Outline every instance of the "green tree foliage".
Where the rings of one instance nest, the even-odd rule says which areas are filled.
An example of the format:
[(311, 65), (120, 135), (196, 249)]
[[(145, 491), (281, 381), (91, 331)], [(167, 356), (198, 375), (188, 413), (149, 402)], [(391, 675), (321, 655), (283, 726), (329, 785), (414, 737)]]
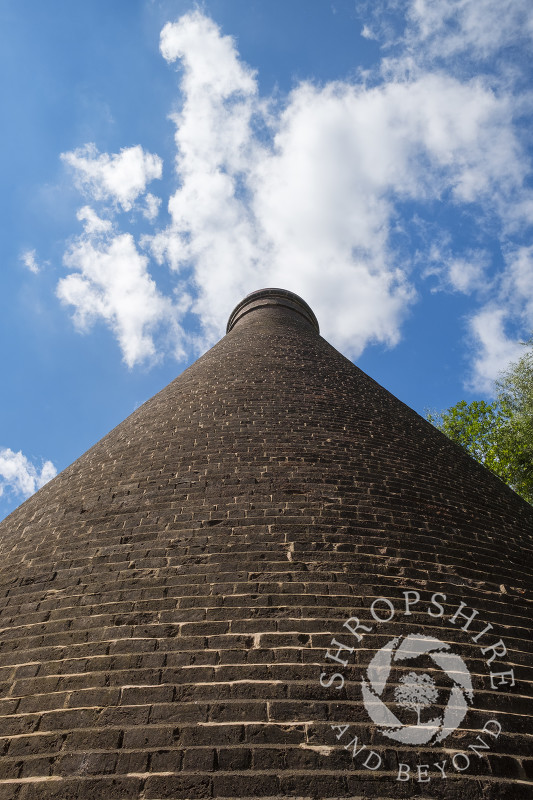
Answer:
[(451, 439), (462, 446), (477, 460), (497, 475), (526, 500), (533, 504), (533, 337), (525, 345), (527, 349), (523, 356), (502, 374), (496, 384), (496, 396), (494, 402), (475, 401), (468, 403), (462, 400), (442, 413), (427, 413), (427, 419)]

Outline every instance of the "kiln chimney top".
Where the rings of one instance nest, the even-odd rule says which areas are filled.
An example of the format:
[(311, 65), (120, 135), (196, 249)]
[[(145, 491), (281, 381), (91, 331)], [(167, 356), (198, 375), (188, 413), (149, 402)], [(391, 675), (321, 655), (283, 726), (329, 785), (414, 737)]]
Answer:
[(229, 318), (227, 326), (226, 333), (229, 333), (238, 321), (245, 315), (259, 308), (272, 307), (284, 307), (305, 318), (315, 329), (319, 334), (319, 326), (315, 315), (309, 305), (300, 297), (296, 294), (287, 290), (276, 288), (265, 288), (248, 294), (235, 308)]

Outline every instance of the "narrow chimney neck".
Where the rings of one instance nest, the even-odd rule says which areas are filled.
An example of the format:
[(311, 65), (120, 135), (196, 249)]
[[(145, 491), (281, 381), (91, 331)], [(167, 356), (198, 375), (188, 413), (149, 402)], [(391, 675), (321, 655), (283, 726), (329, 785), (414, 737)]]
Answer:
[(226, 333), (229, 333), (238, 321), (244, 316), (258, 309), (269, 307), (283, 307), (305, 318), (307, 322), (311, 324), (318, 334), (319, 332), (319, 325), (315, 315), (309, 305), (301, 298), (296, 294), (287, 290), (276, 288), (267, 288), (250, 293), (244, 298), (235, 308), (229, 318), (227, 326)]

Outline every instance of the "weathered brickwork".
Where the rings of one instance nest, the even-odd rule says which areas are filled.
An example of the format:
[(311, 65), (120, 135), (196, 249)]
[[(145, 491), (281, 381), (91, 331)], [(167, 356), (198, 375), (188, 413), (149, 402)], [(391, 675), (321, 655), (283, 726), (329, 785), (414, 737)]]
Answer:
[[(0, 800), (45, 800), (133, 798), (442, 798), (519, 800), (531, 797), (533, 761), (529, 720), (532, 704), (533, 659), (531, 653), (531, 548), (533, 509), (427, 423), (329, 346), (297, 305), (285, 309), (268, 293), (234, 320), (234, 327), (217, 345), (0, 524)], [(388, 740), (370, 718), (362, 699), (361, 680), (376, 652), (414, 630), (447, 645), (464, 660), (472, 677), (474, 701), (460, 725), (443, 741), (417, 747)], [(379, 622), (369, 610), (378, 597), (392, 602), (394, 616)], [(501, 733), (488, 725), (487, 748), (478, 754), (468, 748), (490, 720), (497, 720)], [(343, 624), (353, 616), (366, 626), (358, 640)], [(337, 670), (343, 677), (343, 687), (320, 685)], [(390, 606), (379, 600), (374, 607), (379, 620), (390, 616)], [(446, 762), (446, 778), (433, 766), (427, 783), (423, 766)], [(379, 770), (363, 763), (370, 750), (381, 757)], [(366, 750), (356, 757), (348, 743), (355, 735)], [(469, 767), (457, 756), (459, 752), (470, 754)], [(501, 639), (506, 648), (486, 649)], [(472, 641), (488, 625), (491, 631)]]

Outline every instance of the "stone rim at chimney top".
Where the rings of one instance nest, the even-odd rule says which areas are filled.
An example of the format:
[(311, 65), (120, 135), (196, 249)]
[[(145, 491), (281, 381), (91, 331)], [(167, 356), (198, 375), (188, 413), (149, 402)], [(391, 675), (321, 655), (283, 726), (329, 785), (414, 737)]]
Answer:
[(300, 297), (296, 294), (290, 291), (278, 288), (265, 288), (253, 292), (249, 294), (241, 301), (236, 306), (230, 316), (227, 325), (226, 334), (230, 332), (239, 320), (249, 313), (258, 309), (269, 307), (282, 307), (300, 315), (319, 333), (320, 331), (318, 322), (314, 313), (308, 304)]

